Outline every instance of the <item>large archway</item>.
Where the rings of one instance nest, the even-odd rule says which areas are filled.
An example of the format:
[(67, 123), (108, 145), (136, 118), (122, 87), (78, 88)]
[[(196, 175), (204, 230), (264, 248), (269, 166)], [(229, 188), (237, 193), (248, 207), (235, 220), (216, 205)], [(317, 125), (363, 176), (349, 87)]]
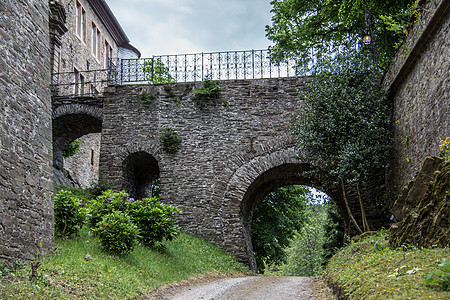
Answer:
[(123, 162), (124, 189), (134, 198), (140, 199), (152, 196), (152, 187), (157, 179), (160, 177), (160, 172), (157, 160), (150, 154), (143, 151), (131, 153)]
[(240, 214), (245, 242), (249, 266), (255, 271), (257, 268), (251, 236), (251, 226), (254, 212), (259, 203), (270, 193), (281, 187), (292, 185), (301, 185), (314, 186), (314, 182), (310, 178), (305, 176), (305, 172), (311, 169), (307, 163), (289, 163), (273, 167), (264, 172), (257, 177), (248, 188), (242, 200), (240, 210)]

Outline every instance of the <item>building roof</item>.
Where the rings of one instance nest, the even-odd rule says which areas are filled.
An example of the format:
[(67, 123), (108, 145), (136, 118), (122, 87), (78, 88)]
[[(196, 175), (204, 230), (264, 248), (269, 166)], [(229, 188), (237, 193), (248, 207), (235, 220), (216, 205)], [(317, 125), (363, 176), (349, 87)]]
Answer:
[(131, 45), (129, 40), (116, 18), (107, 4), (105, 0), (87, 0), (93, 9), (111, 35), (115, 42), (119, 47), (127, 48), (134, 52), (140, 57), (141, 53), (135, 47)]

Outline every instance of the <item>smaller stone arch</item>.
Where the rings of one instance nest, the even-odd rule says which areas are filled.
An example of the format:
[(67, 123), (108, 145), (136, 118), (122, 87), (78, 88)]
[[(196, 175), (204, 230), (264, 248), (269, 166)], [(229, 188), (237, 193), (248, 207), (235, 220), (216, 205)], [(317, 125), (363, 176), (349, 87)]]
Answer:
[(98, 106), (94, 105), (85, 104), (77, 103), (72, 104), (67, 104), (61, 105), (53, 109), (52, 115), (52, 119), (54, 120), (62, 116), (69, 115), (87, 115), (92, 117), (102, 122), (103, 120), (103, 115), (102, 108)]
[(140, 199), (152, 196), (152, 187), (155, 182), (160, 176), (160, 171), (158, 162), (153, 155), (145, 151), (138, 151), (129, 154), (123, 161), (122, 167), (123, 173), (123, 187), (133, 198)]
[(52, 113), (53, 124), (52, 122), (53, 136), (53, 158), (54, 166), (58, 169), (63, 169), (63, 150), (74, 140), (90, 133), (100, 133), (102, 130), (102, 124), (103, 120), (102, 109), (99, 107), (86, 104), (67, 104), (56, 107)]

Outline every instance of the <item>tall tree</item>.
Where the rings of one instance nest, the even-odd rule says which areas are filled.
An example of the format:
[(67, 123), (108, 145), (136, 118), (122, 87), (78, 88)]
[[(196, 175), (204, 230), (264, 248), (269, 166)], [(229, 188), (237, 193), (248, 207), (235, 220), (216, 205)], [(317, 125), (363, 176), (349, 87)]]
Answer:
[[(389, 151), (391, 146), (390, 101), (376, 83), (378, 74), (370, 61), (361, 53), (349, 51), (345, 53), (339, 53), (333, 58), (324, 63), (320, 70), (308, 84), (305, 92), (300, 94), (302, 102), (302, 111), (292, 129), (301, 150), (300, 155), (309, 159), (317, 171), (316, 175), (321, 177), (324, 190), (329, 190), (341, 186), (345, 201), (345, 185), (352, 183), (358, 187), (372, 176), (385, 170), (389, 163)], [(362, 231), (357, 224), (347, 206), (348, 215), (358, 231)], [(361, 207), (363, 202), (360, 198)], [(362, 211), (364, 221), (364, 210)]]
[(361, 43), (364, 34), (371, 32), (376, 41), (377, 51), (382, 67), (386, 66), (395, 49), (396, 43), (400, 40), (403, 33), (402, 29), (409, 21), (413, 11), (417, 6), (418, 1), (408, 0), (273, 0), (271, 3), (273, 7), (272, 25), (266, 27), (266, 36), (276, 44), (270, 48), (273, 59), (277, 61), (283, 60), (289, 57), (298, 59), (300, 66), (306, 66), (310, 63), (313, 56), (320, 58), (321, 55), (332, 54), (342, 45), (357, 45)]
[(300, 186), (287, 186), (279, 189), (269, 194), (255, 209), (251, 226), (251, 234), (254, 252), (259, 272), (263, 272), (266, 263), (271, 264), (278, 264), (284, 262), (286, 257), (284, 249), (289, 245), (289, 241), (296, 231), (300, 230), (304, 224), (305, 216), (306, 204), (310, 196), (310, 192), (306, 187)]

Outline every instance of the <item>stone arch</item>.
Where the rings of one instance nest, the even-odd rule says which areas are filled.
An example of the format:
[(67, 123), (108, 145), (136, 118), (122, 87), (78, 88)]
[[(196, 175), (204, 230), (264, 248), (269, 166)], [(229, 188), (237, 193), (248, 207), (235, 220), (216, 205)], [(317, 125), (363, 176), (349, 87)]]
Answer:
[(250, 266), (253, 270), (257, 270), (250, 233), (250, 227), (254, 209), (266, 195), (280, 187), (290, 185), (306, 185), (313, 186), (314, 182), (304, 176), (304, 172), (312, 168), (307, 162), (302, 162), (297, 158), (295, 146), (281, 149), (255, 157), (246, 163), (242, 164), (236, 171), (230, 179), (227, 190), (224, 197), (223, 210), (229, 211), (229, 216), (224, 218), (224, 238), (222, 247), (231, 252), (241, 261)]
[(73, 141), (78, 138), (90, 133), (100, 133), (102, 130), (102, 125), (103, 117), (101, 107), (93, 106), (86, 104), (66, 104), (58, 107), (53, 110), (52, 117), (53, 121), (52, 125), (53, 133), (53, 155), (54, 167), (61, 170), (63, 167), (63, 150)]
[(129, 154), (123, 161), (122, 165), (123, 175), (123, 188), (133, 197), (139, 199), (153, 196), (152, 195), (152, 186), (156, 180), (160, 177), (160, 171), (158, 162), (155, 157), (146, 151), (138, 151)]
[(85, 104), (76, 103), (72, 104), (67, 104), (61, 105), (54, 109), (52, 113), (52, 119), (54, 120), (58, 118), (59, 117), (66, 115), (87, 115), (92, 116), (92, 117), (101, 121), (103, 120), (103, 116), (102, 109), (101, 107), (88, 104)]

